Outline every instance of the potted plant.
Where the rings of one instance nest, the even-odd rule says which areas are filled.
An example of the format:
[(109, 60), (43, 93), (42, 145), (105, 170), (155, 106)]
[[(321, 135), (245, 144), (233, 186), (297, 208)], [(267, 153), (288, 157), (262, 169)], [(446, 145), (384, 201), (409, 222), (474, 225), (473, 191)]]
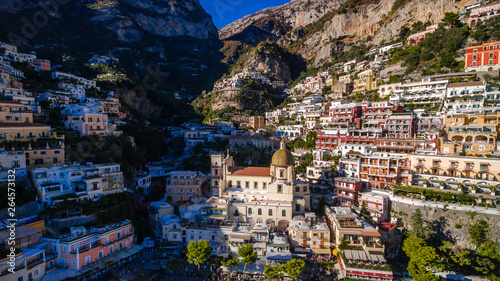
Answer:
[(473, 185), (471, 189), (471, 191), (474, 195), (478, 190), (478, 187), (475, 185)]
[(493, 187), (492, 189), (491, 187), (491, 195), (493, 196), (497, 195), (496, 194), (497, 189)]
[(462, 193), (463, 187), (462, 183), (460, 183), (457, 188), (457, 189), (460, 193), (461, 191)]
[(443, 189), (441, 190), (445, 189), (445, 182), (441, 181), (440, 184), (440, 189)]

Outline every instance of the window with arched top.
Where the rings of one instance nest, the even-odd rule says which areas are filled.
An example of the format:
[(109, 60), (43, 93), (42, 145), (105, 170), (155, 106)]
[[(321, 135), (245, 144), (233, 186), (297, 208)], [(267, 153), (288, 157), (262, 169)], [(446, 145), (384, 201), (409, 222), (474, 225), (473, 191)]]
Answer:
[(248, 214), (251, 215), (252, 213), (252, 208), (249, 208), (248, 210)]
[(282, 216), (285, 217), (286, 217), (286, 210), (282, 210)]
[(262, 215), (262, 210), (260, 207), (258, 210), (258, 215)]
[(272, 209), (269, 209), (268, 214), (270, 216), (274, 215), (273, 214)]

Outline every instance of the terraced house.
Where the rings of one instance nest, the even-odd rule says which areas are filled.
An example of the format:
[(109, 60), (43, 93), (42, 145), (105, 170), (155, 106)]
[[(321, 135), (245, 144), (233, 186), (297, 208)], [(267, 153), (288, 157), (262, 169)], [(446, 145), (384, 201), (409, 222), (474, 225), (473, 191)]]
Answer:
[(440, 139), (441, 145), (441, 154), (454, 154), (456, 155), (462, 153), (469, 155), (474, 155), (478, 154), (483, 155), (493, 154), (498, 149), (497, 144), (499, 125), (500, 112), (483, 112), (485, 113), (471, 115), (459, 114), (449, 114), (445, 116), (445, 125), (446, 135)]
[(444, 155), (435, 156), (429, 155), (411, 155), (411, 168), (414, 172), (412, 179), (412, 184), (419, 186), (439, 187), (442, 189), (464, 189), (476, 193), (481, 192), (490, 195), (495, 195), (495, 191), (500, 188), (500, 184), (498, 180), (500, 177), (500, 159), (488, 158), (448, 156)]

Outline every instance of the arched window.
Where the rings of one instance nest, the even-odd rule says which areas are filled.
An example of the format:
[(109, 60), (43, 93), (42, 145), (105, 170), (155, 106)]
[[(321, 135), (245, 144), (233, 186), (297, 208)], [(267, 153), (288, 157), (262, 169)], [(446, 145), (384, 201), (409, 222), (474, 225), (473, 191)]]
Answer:
[(257, 223), (263, 223), (263, 221), (260, 217), (258, 220), (257, 218)]
[(248, 210), (248, 214), (251, 215), (252, 213), (252, 208), (249, 208)]
[(268, 214), (270, 216), (274, 215), (273, 214), (272, 209), (269, 209)]
[(285, 217), (286, 217), (286, 210), (282, 210), (282, 216)]
[(260, 207), (258, 210), (258, 215), (262, 215), (262, 210)]

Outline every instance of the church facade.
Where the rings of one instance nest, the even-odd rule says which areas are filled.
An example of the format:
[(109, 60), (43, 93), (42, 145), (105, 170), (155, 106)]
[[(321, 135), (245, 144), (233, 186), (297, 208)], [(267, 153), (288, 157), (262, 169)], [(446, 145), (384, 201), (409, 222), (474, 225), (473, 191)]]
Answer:
[(213, 195), (226, 198), (228, 203), (228, 219), (246, 223), (265, 223), (279, 230), (284, 230), (290, 225), (294, 216), (310, 212), (310, 198), (309, 183), (296, 180), (294, 167), (296, 163), (291, 152), (285, 148), (285, 143), (281, 142), (280, 149), (273, 154), (270, 167), (247, 167), (235, 166), (233, 159), (230, 155), (226, 156), (222, 153), (211, 153), (211, 183)]

